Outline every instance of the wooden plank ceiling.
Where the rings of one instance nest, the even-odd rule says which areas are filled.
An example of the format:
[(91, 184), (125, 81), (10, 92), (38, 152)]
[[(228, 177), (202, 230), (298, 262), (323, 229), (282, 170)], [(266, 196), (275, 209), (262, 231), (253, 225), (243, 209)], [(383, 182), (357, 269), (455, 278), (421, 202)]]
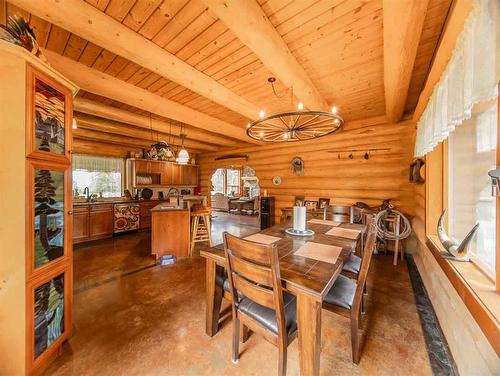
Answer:
[[(347, 121), (385, 115), (384, 82), (383, 13), (382, 0), (256, 0), (264, 13), (328, 106), (336, 106)], [(292, 89), (286, 86), (278, 79), (275, 84), (276, 96), (267, 80), (271, 76), (279, 77), (279, 73), (273, 74), (249, 47), (239, 40), (202, 0), (84, 0), (89, 4), (170, 53), (267, 113), (289, 110), (297, 105), (299, 98), (292, 97)], [(12, 4), (7, 2), (8, 15), (19, 14), (29, 18), (41, 46), (56, 53), (145, 90), (244, 129), (245, 125), (252, 119), (195, 92), (87, 40)], [(406, 100), (405, 113), (412, 114), (426, 78), (452, 0), (430, 0), (427, 10)], [(83, 90), (78, 96), (148, 117), (147, 111)], [(133, 47), (141, 55), (141, 45)], [(188, 138), (191, 127), (187, 125)]]

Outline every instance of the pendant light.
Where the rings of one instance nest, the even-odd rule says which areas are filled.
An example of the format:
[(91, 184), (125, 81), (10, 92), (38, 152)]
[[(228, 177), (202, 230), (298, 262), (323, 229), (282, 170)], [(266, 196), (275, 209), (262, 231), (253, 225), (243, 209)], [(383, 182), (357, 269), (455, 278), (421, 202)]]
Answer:
[(183, 131), (184, 129), (184, 125), (181, 125), (181, 131), (180, 135), (181, 141), (181, 150), (179, 150), (178, 155), (176, 162), (180, 164), (187, 164), (189, 161), (189, 155), (188, 151), (184, 148), (184, 143), (185, 135)]

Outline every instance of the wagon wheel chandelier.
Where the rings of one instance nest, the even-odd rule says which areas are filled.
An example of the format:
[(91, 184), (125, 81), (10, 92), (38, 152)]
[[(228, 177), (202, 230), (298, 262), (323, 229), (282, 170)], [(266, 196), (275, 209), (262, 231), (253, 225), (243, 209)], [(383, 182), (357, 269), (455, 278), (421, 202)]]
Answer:
[[(260, 141), (269, 142), (281, 142), (302, 141), (317, 138), (331, 134), (340, 129), (344, 121), (337, 113), (336, 107), (332, 108), (331, 112), (305, 110), (302, 101), (297, 104), (297, 111), (284, 112), (266, 116), (262, 109), (259, 113), (259, 119), (251, 123), (247, 124), (247, 135), (252, 138)], [(272, 86), (275, 95), (279, 98), (274, 87), (275, 78), (271, 77), (267, 80)], [(291, 93), (291, 101), (293, 107), (293, 87)]]

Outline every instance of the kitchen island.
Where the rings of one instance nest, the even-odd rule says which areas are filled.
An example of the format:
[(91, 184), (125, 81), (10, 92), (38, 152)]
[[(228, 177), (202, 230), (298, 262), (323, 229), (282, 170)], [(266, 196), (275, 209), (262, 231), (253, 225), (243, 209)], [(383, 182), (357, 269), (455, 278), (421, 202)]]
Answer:
[(177, 258), (181, 258), (188, 257), (190, 244), (190, 211), (188, 205), (176, 206), (166, 203), (160, 203), (151, 209), (152, 218), (151, 237), (151, 252), (157, 259), (164, 255), (173, 255)]

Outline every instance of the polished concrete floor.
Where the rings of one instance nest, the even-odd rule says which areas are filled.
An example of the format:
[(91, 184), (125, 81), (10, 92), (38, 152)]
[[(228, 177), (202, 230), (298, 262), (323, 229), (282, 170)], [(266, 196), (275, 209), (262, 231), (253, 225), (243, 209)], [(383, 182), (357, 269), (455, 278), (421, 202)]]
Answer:
[[(176, 265), (167, 267), (152, 266), (143, 246), (147, 240), (147, 233), (139, 233), (78, 247), (75, 259), (75, 286), (80, 286), (74, 297), (74, 335), (63, 347), (62, 354), (47, 371), (47, 375), (263, 375), (277, 373), (277, 349), (258, 336), (252, 335), (248, 341), (240, 346), (241, 354), (239, 365), (231, 363), (231, 327), (227, 318), (218, 334), (212, 338), (205, 335), (205, 260), (199, 257), (179, 261)], [(376, 255), (369, 274), (367, 312), (364, 324), (368, 327), (362, 359), (359, 365), (351, 363), (349, 321), (323, 310), (321, 353), (321, 375), (430, 375), (432, 374), (405, 262), (393, 268), (390, 256)], [(243, 228), (238, 222), (252, 220), (217, 212), (213, 222), (214, 242), (218, 242), (223, 231), (227, 230), (241, 236), (255, 232), (259, 229), (247, 222)], [(297, 344), (295, 340), (288, 349), (288, 375), (299, 375)], [(88, 270), (91, 276), (85, 275)]]

